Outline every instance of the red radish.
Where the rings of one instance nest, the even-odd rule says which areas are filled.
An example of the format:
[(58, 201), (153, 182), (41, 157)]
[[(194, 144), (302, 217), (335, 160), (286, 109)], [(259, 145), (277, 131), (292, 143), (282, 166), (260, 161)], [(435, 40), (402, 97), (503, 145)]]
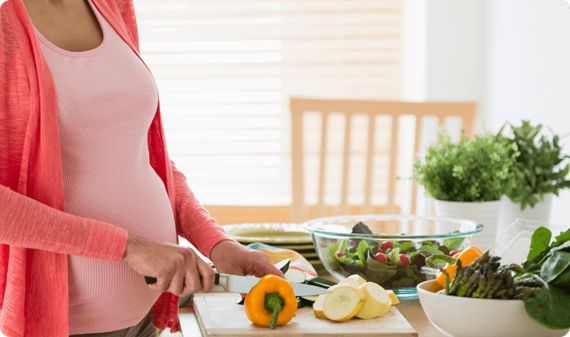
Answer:
[(387, 262), (388, 260), (387, 256), (386, 255), (382, 253), (378, 253), (375, 257), (375, 260), (379, 262)]
[(393, 247), (393, 243), (389, 241), (385, 241), (387, 242), (382, 243), (381, 248), (384, 252), (385, 251), (388, 249), (392, 249)]
[(336, 253), (336, 256), (339, 257), (344, 257), (345, 254), (342, 252), (340, 251)]
[(453, 256), (460, 253), (459, 251), (455, 250), (451, 252), (450, 255), (450, 256), (454, 257)]
[(409, 260), (408, 256), (404, 254), (400, 254), (400, 260), (405, 267), (408, 264)]

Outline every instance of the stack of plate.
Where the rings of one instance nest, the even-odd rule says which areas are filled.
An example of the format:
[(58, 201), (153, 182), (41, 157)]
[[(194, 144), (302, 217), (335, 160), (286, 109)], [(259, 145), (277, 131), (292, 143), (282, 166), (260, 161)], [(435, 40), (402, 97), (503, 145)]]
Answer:
[(299, 224), (273, 223), (246, 223), (244, 224), (235, 224), (222, 226), (227, 233), (235, 240), (245, 245), (257, 242), (263, 243), (274, 247), (293, 250), (297, 252), (307, 259), (319, 274), (325, 272), (324, 266), (319, 259), (315, 250), (313, 244), (310, 234)]

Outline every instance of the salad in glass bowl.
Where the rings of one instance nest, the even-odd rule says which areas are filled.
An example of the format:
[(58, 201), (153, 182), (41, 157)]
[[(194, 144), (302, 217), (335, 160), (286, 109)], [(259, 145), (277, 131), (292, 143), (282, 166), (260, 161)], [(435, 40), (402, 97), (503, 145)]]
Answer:
[(304, 223), (305, 229), (310, 232), (319, 258), (329, 273), (339, 280), (353, 274), (358, 274), (368, 281), (377, 283), (386, 289), (391, 289), (400, 297), (417, 297), (416, 285), (424, 281), (434, 278), (438, 268), (455, 262), (453, 255), (460, 253), (468, 247), (473, 236), (484, 229), (482, 225), (470, 220), (419, 216), (387, 215), (350, 215), (315, 219)]

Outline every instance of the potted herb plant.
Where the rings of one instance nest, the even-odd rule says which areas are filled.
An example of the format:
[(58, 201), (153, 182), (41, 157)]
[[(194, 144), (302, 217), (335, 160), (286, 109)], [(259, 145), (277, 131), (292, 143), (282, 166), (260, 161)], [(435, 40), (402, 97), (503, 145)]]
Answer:
[(503, 197), (504, 205), (499, 228), (499, 234), (507, 229), (517, 218), (521, 218), (549, 223), (553, 195), (558, 196), (560, 190), (570, 187), (570, 180), (565, 180), (570, 168), (570, 163), (563, 167), (563, 161), (569, 157), (562, 154), (558, 136), (552, 134), (551, 140), (544, 135), (537, 139), (542, 129), (542, 125), (531, 126), (530, 121), (523, 121), (521, 126), (516, 127), (511, 124), (511, 137), (503, 137), (502, 132), (506, 125), (499, 132), (498, 137), (502, 137), (502, 142), (516, 145), (519, 154), (512, 169), (515, 182), (512, 189)]
[(502, 204), (501, 197), (513, 189), (514, 180), (510, 176), (518, 154), (515, 144), (502, 142), (500, 137), (488, 133), (470, 139), (462, 133), (459, 143), (453, 143), (447, 133), (443, 132), (439, 134), (439, 142), (429, 147), (423, 160), (417, 160), (414, 164), (414, 179), (420, 185), (424, 186), (426, 192), (435, 199), (435, 216), (460, 218), (473, 220), (483, 224), (484, 230), (474, 237), (472, 244), (484, 249), (488, 248), (496, 239), (498, 223)]

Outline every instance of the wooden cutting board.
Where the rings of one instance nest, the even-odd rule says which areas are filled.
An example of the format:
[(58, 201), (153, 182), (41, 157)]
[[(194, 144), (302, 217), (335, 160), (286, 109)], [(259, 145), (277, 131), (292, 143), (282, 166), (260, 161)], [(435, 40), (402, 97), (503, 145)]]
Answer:
[(193, 302), (194, 309), (203, 337), (252, 336), (258, 337), (265, 336), (285, 336), (290, 337), (305, 336), (332, 336), (355, 337), (365, 335), (411, 337), (418, 337), (417, 333), (398, 310), (397, 306), (392, 307), (387, 315), (371, 320), (364, 320), (356, 318), (343, 322), (336, 322), (329, 320), (316, 318), (311, 307), (300, 308), (293, 319), (289, 323), (274, 330), (264, 327), (257, 326), (250, 322), (245, 313), (244, 306), (235, 304), (240, 295), (235, 293), (206, 293), (204, 294), (195, 294)]

